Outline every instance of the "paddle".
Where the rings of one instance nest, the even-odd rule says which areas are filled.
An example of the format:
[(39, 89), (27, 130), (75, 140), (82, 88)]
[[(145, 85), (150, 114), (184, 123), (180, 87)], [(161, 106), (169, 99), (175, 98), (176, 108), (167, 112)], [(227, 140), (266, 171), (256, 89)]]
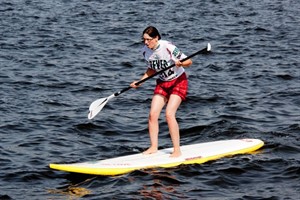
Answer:
[[(105, 98), (98, 99), (91, 103), (89, 110), (88, 119), (93, 119), (103, 108), (109, 100), (131, 89), (133, 87), (129, 86)], [(198, 54), (203, 53), (207, 53), (211, 50), (211, 46), (209, 42), (206, 47), (204, 49), (200, 50), (189, 56), (179, 61), (183, 62), (193, 57)], [(135, 85), (138, 85), (142, 83), (167, 70), (175, 66), (175, 64), (172, 64), (166, 68), (157, 72), (150, 76), (135, 83)]]

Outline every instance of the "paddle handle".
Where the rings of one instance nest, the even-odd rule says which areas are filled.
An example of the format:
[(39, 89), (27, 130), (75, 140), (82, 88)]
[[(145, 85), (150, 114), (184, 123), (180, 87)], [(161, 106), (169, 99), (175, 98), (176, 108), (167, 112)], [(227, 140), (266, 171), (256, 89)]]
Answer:
[[(194, 53), (179, 61), (182, 62), (183, 62), (197, 55), (198, 54), (208, 53), (211, 49), (211, 47), (209, 43), (208, 44), (206, 48), (205, 46), (205, 48)], [(171, 65), (166, 68), (159, 71), (146, 78), (143, 79), (135, 83), (136, 86), (146, 81), (163, 72), (175, 66), (175, 63)], [(126, 88), (125, 88), (118, 92), (114, 93), (114, 96), (117, 96), (131, 89), (132, 87), (130, 86)]]

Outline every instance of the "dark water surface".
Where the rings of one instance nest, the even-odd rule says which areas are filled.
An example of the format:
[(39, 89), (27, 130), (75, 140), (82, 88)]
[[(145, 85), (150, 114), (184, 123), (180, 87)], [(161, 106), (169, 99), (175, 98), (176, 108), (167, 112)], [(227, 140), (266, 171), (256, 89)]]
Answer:
[[(299, 199), (300, 189), (300, 51), (300, 0), (231, 1), (225, 0), (182, 1), (84, 0), (0, 0), (0, 67), (0, 119), (0, 153), (0, 199), (209, 199)], [(178, 112), (182, 145), (225, 139), (246, 138), (258, 138), (266, 142), (265, 146), (255, 154), (235, 156), (199, 165), (182, 166), (169, 169), (142, 170), (116, 177), (88, 176), (54, 171), (48, 168), (49, 163), (65, 163), (103, 159), (140, 152), (148, 147), (147, 118), (155, 79), (146, 82), (139, 90), (131, 90), (110, 101), (93, 122), (86, 119), (91, 101), (108, 96), (127, 86), (130, 82), (139, 78), (145, 70), (145, 64), (140, 53), (141, 44), (140, 39), (142, 30), (149, 25), (154, 25), (161, 31), (163, 38), (172, 41), (188, 55), (204, 47), (210, 41), (214, 52), (209, 55), (200, 55), (194, 58), (192, 67), (187, 70), (190, 82), (189, 96)], [(160, 149), (172, 146), (163, 114), (161, 118)]]

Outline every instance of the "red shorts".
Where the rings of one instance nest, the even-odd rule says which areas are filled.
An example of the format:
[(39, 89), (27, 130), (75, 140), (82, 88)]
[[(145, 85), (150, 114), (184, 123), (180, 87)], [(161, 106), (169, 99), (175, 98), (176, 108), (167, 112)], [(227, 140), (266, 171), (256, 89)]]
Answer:
[(166, 97), (168, 100), (171, 94), (174, 94), (180, 96), (183, 101), (186, 99), (188, 87), (188, 82), (187, 78), (186, 73), (183, 73), (182, 75), (175, 79), (170, 81), (163, 81), (159, 79), (157, 80), (157, 84), (155, 90), (154, 89), (154, 94), (159, 94)]

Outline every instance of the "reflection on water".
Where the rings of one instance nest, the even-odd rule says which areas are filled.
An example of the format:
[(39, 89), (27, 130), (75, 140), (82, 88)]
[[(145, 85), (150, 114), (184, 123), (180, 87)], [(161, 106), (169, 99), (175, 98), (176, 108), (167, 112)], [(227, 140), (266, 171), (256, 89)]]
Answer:
[(60, 187), (56, 189), (48, 189), (48, 192), (51, 194), (55, 194), (59, 195), (63, 197), (67, 197), (67, 199), (77, 199), (83, 197), (87, 195), (92, 194), (92, 191), (86, 188), (80, 186), (86, 184), (89, 182), (90, 182), (96, 178), (98, 177), (92, 177), (75, 184), (71, 184), (64, 187)]
[[(85, 196), (89, 194), (92, 194), (92, 191), (85, 188), (69, 186), (68, 188), (64, 189), (50, 189), (47, 191), (51, 194), (55, 194), (60, 195), (67, 198), (68, 199), (72, 200), (74, 199), (78, 199)], [(53, 199), (55, 199), (54, 197)]]
[(181, 186), (182, 182), (178, 181), (176, 176), (172, 175), (168, 172), (163, 170), (155, 169), (148, 169), (143, 171), (143, 173), (147, 174), (148, 177), (149, 175), (149, 180), (147, 183), (147, 185), (145, 184), (144, 183), (139, 191), (140, 195), (146, 198), (163, 199), (172, 199), (172, 197), (184, 198), (185, 196), (179, 192), (178, 193), (177, 188)]

